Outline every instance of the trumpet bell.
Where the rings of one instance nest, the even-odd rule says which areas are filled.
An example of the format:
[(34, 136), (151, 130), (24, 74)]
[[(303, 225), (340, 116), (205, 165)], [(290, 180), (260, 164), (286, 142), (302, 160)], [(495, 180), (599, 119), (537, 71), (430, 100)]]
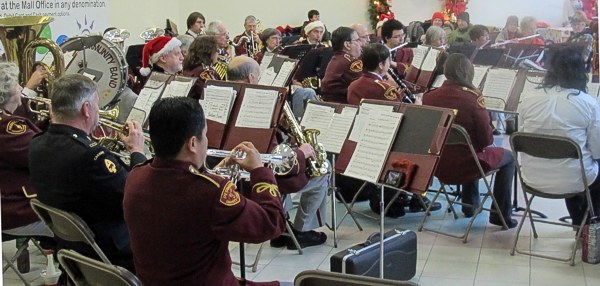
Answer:
[(119, 116), (120, 113), (118, 105), (112, 109), (108, 110), (100, 110), (99, 112), (99, 116), (102, 118), (112, 121), (116, 121)]
[(284, 175), (288, 174), (297, 163), (297, 156), (294, 150), (287, 144), (279, 144), (273, 149), (272, 154), (280, 155), (283, 159), (279, 162), (270, 162), (268, 166), (275, 174), (280, 175)]

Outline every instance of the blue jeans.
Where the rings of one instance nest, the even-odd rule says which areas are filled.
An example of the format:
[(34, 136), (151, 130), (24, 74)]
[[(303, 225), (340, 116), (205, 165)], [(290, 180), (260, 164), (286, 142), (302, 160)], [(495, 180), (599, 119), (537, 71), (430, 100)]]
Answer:
[(304, 88), (300, 87), (296, 88), (292, 95), (292, 109), (294, 114), (296, 118), (302, 118), (305, 110), (306, 102), (309, 100), (316, 100), (316, 94), (314, 90), (309, 88)]

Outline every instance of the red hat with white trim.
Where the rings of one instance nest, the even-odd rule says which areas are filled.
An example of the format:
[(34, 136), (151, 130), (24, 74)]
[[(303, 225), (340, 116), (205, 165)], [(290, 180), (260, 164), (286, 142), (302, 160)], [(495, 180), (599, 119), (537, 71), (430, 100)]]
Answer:
[(161, 56), (166, 54), (170, 52), (175, 48), (181, 46), (181, 41), (175, 38), (168, 36), (159, 36), (150, 41), (146, 43), (143, 49), (142, 56), (142, 67), (139, 72), (144, 76), (148, 76), (151, 72), (151, 66), (157, 62)]

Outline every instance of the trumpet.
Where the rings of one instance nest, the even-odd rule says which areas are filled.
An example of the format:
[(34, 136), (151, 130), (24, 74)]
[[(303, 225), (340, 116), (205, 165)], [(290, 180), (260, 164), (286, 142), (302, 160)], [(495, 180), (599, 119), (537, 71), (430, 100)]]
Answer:
[(48, 118), (50, 117), (50, 113), (51, 99), (37, 96), (28, 96), (24, 97), (28, 100), (27, 107), (28, 111), (40, 117)]
[[(267, 165), (268, 168), (272, 170), (275, 175), (287, 175), (297, 163), (297, 156), (293, 149), (288, 144), (280, 144), (275, 147), (273, 153), (269, 154), (260, 154), (261, 160), (262, 163)], [(207, 155), (209, 156), (222, 158), (231, 157), (237, 159), (243, 159), (247, 156), (244, 152), (236, 150), (229, 151), (213, 149), (207, 149)], [(227, 167), (218, 167), (208, 172), (216, 174), (232, 179), (237, 178), (242, 171), (237, 164)]]
[[(118, 116), (118, 109), (116, 108), (114, 109), (106, 111), (101, 111), (99, 123), (102, 126), (110, 129), (116, 132), (117, 133), (119, 133), (127, 135), (128, 133), (128, 129), (126, 125), (117, 122), (113, 120), (110, 114), (110, 113), (114, 112), (115, 109), (117, 110), (117, 118)], [(151, 144), (151, 140), (149, 135), (145, 133), (144, 132), (143, 138), (144, 136), (145, 145), (146, 143), (149, 147)]]

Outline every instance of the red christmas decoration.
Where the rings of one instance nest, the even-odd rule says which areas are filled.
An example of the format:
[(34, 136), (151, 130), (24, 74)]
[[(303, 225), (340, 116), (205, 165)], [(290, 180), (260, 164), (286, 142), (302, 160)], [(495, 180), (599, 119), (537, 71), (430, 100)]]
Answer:
[(459, 14), (463, 12), (467, 9), (468, 0), (445, 0), (445, 12), (449, 15), (453, 15), (457, 16)]

